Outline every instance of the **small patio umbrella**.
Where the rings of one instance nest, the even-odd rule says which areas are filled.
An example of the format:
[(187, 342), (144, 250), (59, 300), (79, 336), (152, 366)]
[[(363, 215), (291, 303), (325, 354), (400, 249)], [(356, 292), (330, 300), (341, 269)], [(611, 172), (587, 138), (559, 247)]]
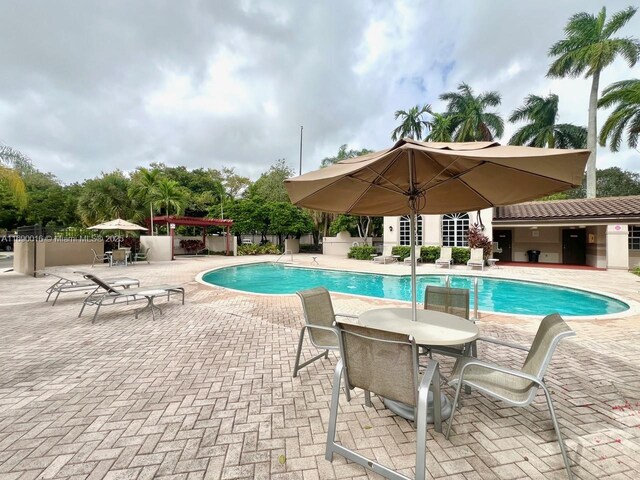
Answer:
[[(87, 229), (99, 230), (103, 230), (136, 231), (145, 231), (149, 229), (143, 227), (131, 222), (118, 218), (113, 220), (103, 223), (89, 227)], [(118, 248), (120, 248), (120, 240), (118, 237)]]
[(415, 218), (419, 214), (439, 214), (472, 211), (536, 199), (542, 196), (563, 191), (581, 184), (585, 166), (589, 154), (589, 150), (567, 150), (512, 146), (501, 146), (497, 142), (431, 143), (404, 138), (388, 149), (341, 161), (328, 167), (285, 180), (285, 186), (293, 203), (311, 209), (334, 213), (383, 216), (410, 215), (410, 239), (413, 319), (416, 319)]

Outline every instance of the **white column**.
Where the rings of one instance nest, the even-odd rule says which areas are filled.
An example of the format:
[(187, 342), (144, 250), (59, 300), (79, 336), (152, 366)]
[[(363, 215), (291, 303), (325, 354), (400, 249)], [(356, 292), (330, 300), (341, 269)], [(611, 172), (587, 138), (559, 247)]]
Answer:
[(613, 269), (628, 270), (629, 268), (628, 230), (628, 225), (624, 224), (614, 224), (612, 225), (607, 225), (606, 236), (606, 257), (607, 269)]

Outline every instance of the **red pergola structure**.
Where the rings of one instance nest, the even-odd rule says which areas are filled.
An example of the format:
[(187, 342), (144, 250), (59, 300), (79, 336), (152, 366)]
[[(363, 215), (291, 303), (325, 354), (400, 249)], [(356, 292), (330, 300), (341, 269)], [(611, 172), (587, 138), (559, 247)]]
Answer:
[[(206, 246), (206, 227), (213, 226), (226, 227), (226, 255), (229, 256), (229, 249), (230, 229), (233, 224), (233, 220), (229, 219), (215, 219), (191, 217), (169, 216), (162, 216), (154, 217), (154, 223), (167, 223), (175, 225), (192, 226), (203, 227), (203, 242)], [(174, 235), (174, 229), (170, 229), (172, 238)], [(150, 219), (147, 219), (147, 224), (150, 228)], [(172, 258), (173, 256), (173, 238), (172, 240)]]

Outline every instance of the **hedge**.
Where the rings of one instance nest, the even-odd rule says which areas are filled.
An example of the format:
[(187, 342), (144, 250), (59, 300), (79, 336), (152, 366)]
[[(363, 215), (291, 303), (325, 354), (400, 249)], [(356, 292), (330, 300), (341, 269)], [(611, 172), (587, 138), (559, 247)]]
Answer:
[(271, 243), (267, 243), (263, 245), (257, 245), (253, 244), (247, 245), (238, 245), (237, 250), (238, 256), (251, 255), (278, 254), (282, 253), (279, 247)]
[[(440, 258), (441, 248), (437, 246), (422, 246), (420, 252), (420, 257), (423, 263), (435, 263), (436, 259)], [(470, 257), (470, 249), (463, 247), (452, 247), (452, 258), (454, 264), (466, 264)], [(410, 256), (410, 246), (394, 246), (391, 254), (400, 256), (399, 260), (402, 261)]]
[(360, 246), (352, 246), (348, 254), (348, 258), (360, 260), (370, 260), (372, 255), (376, 254), (377, 252), (375, 247), (367, 245)]

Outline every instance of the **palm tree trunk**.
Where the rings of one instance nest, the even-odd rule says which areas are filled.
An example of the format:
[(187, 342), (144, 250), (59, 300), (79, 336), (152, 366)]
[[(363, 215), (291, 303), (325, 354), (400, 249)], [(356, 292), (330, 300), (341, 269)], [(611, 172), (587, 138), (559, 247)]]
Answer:
[(598, 94), (600, 71), (596, 71), (593, 75), (589, 104), (587, 135), (587, 149), (591, 151), (587, 163), (587, 171), (586, 194), (587, 198), (596, 198), (596, 159), (597, 147), (596, 143), (597, 139), (597, 106)]
[(150, 222), (151, 232), (151, 236), (155, 235), (154, 234), (153, 229), (154, 231), (153, 218), (153, 206), (151, 201), (150, 204)]

